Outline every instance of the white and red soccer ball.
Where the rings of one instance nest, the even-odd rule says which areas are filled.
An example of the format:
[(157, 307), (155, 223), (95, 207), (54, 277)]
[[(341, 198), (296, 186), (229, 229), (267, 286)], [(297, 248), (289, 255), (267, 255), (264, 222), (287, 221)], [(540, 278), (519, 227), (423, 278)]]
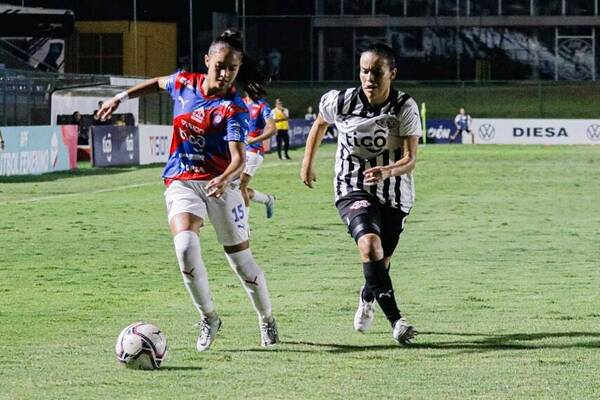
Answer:
[(115, 348), (117, 359), (129, 368), (149, 370), (158, 369), (166, 356), (168, 348), (166, 337), (162, 331), (157, 326), (141, 322), (137, 322), (128, 326), (119, 334)]

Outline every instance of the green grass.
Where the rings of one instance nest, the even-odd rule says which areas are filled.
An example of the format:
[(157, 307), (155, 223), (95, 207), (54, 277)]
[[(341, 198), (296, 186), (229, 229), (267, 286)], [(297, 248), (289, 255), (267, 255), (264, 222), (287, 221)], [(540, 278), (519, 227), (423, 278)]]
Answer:
[[(266, 221), (263, 208), (252, 206), (253, 253), (266, 272), (283, 343), (275, 350), (261, 350), (255, 316), (236, 277), (230, 272), (210, 226), (201, 231), (202, 246), (216, 303), (225, 325), (211, 352), (200, 354), (195, 351), (197, 317), (182, 283), (168, 231), (158, 167), (97, 170), (83, 168), (79, 172), (0, 180), (0, 399), (238, 399), (339, 399), (364, 398), (451, 399), (594, 399), (600, 397), (600, 271), (600, 151), (599, 147), (421, 146), (416, 174), (417, 201), (393, 261), (392, 274), (403, 312), (421, 333), (412, 346), (395, 346), (388, 325), (379, 310), (372, 331), (365, 335), (354, 332), (351, 326), (362, 275), (355, 246), (345, 232), (332, 203), (333, 146), (324, 146), (318, 155), (318, 188), (308, 191), (297, 178), (301, 151), (292, 151), (293, 162), (282, 163), (269, 156), (252, 186), (278, 194), (275, 219)], [(171, 352), (161, 371), (130, 371), (117, 364), (113, 346), (120, 329), (139, 319), (159, 324), (168, 337)]]

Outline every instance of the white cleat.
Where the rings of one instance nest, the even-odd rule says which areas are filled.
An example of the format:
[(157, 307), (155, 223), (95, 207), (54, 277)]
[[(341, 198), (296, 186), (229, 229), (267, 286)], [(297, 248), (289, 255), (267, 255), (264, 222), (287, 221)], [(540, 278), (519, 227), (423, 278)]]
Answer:
[(267, 203), (265, 203), (266, 209), (266, 217), (269, 219), (273, 217), (274, 211), (275, 202), (275, 198), (273, 195), (269, 194), (267, 195), (268, 199)]
[(363, 287), (360, 292), (359, 297), (359, 305), (354, 317), (354, 329), (362, 333), (366, 332), (371, 326), (374, 320), (375, 308), (375, 302), (368, 302), (364, 301), (362, 297)]
[(395, 322), (393, 329), (393, 337), (398, 343), (403, 344), (409, 344), (412, 339), (418, 334), (414, 327), (407, 322), (404, 318), (401, 318)]
[(274, 319), (270, 322), (266, 322), (260, 323), (261, 343), (261, 347), (270, 347), (275, 345), (279, 342), (278, 331), (276, 323)]
[(200, 329), (200, 333), (197, 342), (197, 351), (201, 352), (209, 350), (220, 328), (222, 323), (221, 319), (217, 317), (210, 322), (207, 317), (203, 317), (199, 323), (197, 324)]

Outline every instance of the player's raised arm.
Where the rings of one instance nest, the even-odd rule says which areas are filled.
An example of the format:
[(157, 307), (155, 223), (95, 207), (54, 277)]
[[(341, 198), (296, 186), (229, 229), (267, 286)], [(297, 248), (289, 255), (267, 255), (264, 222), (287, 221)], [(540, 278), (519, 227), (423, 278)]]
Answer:
[(314, 159), (317, 150), (323, 139), (329, 125), (319, 113), (319, 115), (312, 126), (307, 139), (304, 156), (301, 169), (300, 177), (304, 184), (310, 188), (313, 188), (313, 184), (316, 180), (316, 175), (314, 171)]
[(130, 98), (136, 98), (148, 94), (155, 93), (162, 89), (166, 88), (168, 76), (161, 77), (157, 77), (149, 79), (136, 85), (125, 91), (119, 93), (109, 100), (104, 102), (98, 113), (100, 120), (105, 120), (111, 116), (111, 115), (118, 107), (122, 102)]

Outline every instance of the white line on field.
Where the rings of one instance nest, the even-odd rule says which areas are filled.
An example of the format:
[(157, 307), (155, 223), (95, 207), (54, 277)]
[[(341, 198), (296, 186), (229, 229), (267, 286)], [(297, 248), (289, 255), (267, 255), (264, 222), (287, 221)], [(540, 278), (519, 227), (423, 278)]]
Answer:
[(0, 205), (15, 204), (29, 203), (42, 201), (47, 200), (52, 200), (60, 198), (69, 197), (73, 197), (83, 195), (103, 193), (129, 189), (134, 188), (147, 186), (152, 185), (160, 185), (160, 181), (154, 181), (145, 183), (129, 185), (113, 187), (114, 188), (101, 189), (92, 191), (78, 192), (60, 194), (48, 196), (26, 199), (0, 202)]
[[(68, 197), (73, 197), (83, 195), (104, 193), (117, 191), (153, 185), (160, 185), (163, 183), (159, 180), (138, 184), (119, 186), (105, 189), (101, 189), (93, 191), (77, 192), (60, 194), (48, 196), (33, 198), (19, 200), (1, 201), (0, 205), (31, 203)], [(262, 166), (262, 168), (269, 168), (293, 165), (297, 165), (293, 163), (283, 163), (272, 163)]]

